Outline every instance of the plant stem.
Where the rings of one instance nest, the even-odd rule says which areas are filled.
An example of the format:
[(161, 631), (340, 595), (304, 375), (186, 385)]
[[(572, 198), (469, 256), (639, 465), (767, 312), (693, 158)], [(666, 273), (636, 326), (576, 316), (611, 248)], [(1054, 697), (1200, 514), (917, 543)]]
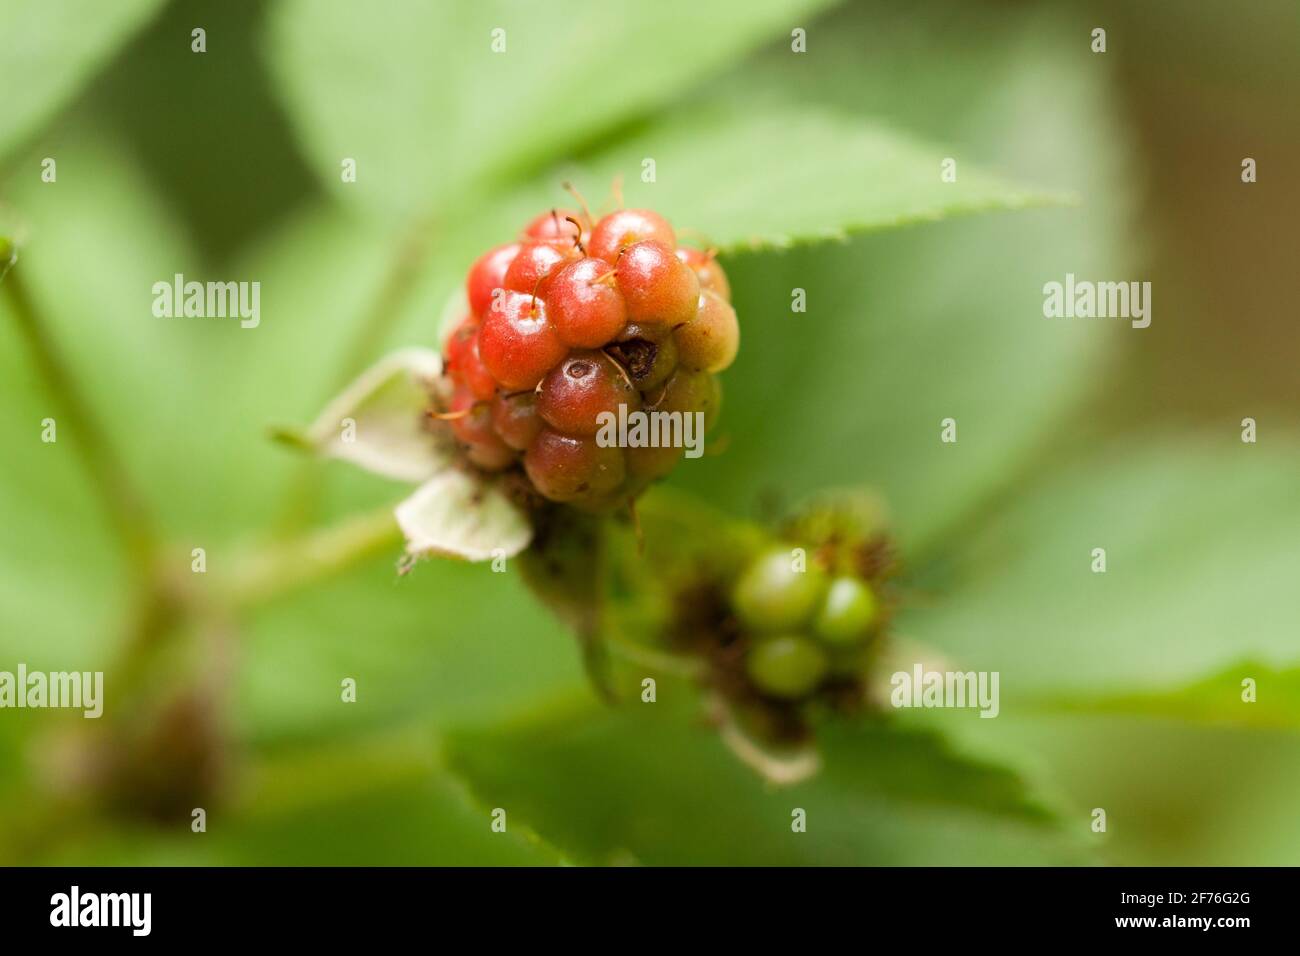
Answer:
[(318, 530), (297, 538), (267, 545), (237, 563), (237, 569), (224, 584), (230, 607), (243, 610), (259, 605), (326, 578), (379, 555), (398, 551), (403, 540), (390, 506), (369, 513), (353, 516), (334, 526)]
[(422, 217), (413, 223), (399, 239), (382, 284), (362, 319), (348, 348), (344, 350), (340, 366), (334, 382), (334, 391), (341, 389), (362, 371), (373, 357), (373, 352), (388, 334), (415, 286), (429, 253), (432, 222), (428, 217)]
[[(431, 223), (426, 217), (416, 221), (399, 241), (382, 283), (360, 321), (351, 342), (343, 352), (338, 371), (332, 380), (331, 391), (338, 391), (363, 370), (378, 345), (384, 340), (413, 290), (427, 256)], [(319, 461), (309, 459), (302, 463), (293, 477), (277, 525), (282, 530), (296, 529), (309, 522), (319, 503)]]
[(153, 523), (141, 498), (134, 488), (124, 467), (78, 389), (76, 379), (66, 366), (46, 330), (20, 270), (14, 269), (3, 276), (1, 292), (8, 300), (20, 331), (61, 418), (74, 436), (72, 446), (80, 458), (91, 485), (96, 491), (117, 534), (133, 559), (133, 567), (147, 574), (158, 549)]

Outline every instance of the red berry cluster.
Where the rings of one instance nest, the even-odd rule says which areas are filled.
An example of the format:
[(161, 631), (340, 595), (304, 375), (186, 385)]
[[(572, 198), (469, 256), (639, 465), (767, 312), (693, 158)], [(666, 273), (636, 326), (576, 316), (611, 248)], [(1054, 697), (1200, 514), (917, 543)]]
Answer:
[(597, 442), (601, 412), (627, 411), (704, 412), (706, 428), (716, 416), (721, 395), (714, 374), (731, 365), (739, 345), (739, 331), (726, 275), (711, 254), (677, 245), (674, 229), (662, 217), (648, 210), (623, 209), (594, 222), (585, 215), (550, 210), (531, 221), (520, 240), (491, 249), (472, 265), (467, 280), (469, 310), (446, 345), (446, 365), (454, 390), (446, 417), (471, 463), (488, 472), (521, 467), (535, 490), (547, 499), (601, 510), (627, 501), (675, 466), (683, 448), (606, 446)]

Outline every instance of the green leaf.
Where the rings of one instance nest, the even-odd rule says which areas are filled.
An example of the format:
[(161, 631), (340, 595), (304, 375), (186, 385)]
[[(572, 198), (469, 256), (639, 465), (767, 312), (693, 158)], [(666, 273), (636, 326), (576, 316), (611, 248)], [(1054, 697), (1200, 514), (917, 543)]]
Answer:
[[(962, 750), (993, 761), (1032, 769), (1034, 780), (1050, 781), (1054, 795), (1072, 809), (1072, 819), (1098, 847), (1098, 862), (1116, 865), (1213, 866), (1293, 866), (1300, 857), (1300, 821), (1294, 811), (1293, 795), (1300, 786), (1300, 736), (1292, 732), (1265, 732), (1258, 728), (1216, 726), (1111, 714), (1055, 713), (1005, 709), (996, 720), (969, 719), (970, 713), (953, 710), (907, 711), (908, 723), (923, 715), (925, 727), (941, 728), (949, 739), (961, 741)], [(1103, 835), (1090, 830), (1093, 808), (1105, 809), (1108, 829)]]
[(4, 91), (5, 107), (0, 113), (0, 157), (33, 132), (54, 112), (64, 105), (84, 82), (109, 59), (112, 53), (140, 28), (163, 6), (163, 0), (122, 0), (107, 5), (93, 0), (42, 0), (38, 2), (17, 1), (0, 6), (0, 90)]
[[(490, 564), (449, 561), (425, 561), (399, 579), (391, 559), (376, 559), (352, 574), (261, 609), (248, 624), (245, 640), (246, 666), (240, 673), (238, 722), (240, 737), (263, 743), (293, 739), (333, 739), (399, 721), (426, 720), (441, 726), (494, 721), (563, 692), (589, 694), (574, 636), (527, 592), (515, 558), (508, 560), (505, 573), (492, 572)], [(347, 676), (357, 681), (356, 703), (340, 702), (340, 681)]]
[[(196, 257), (169, 209), (154, 195), (119, 143), (86, 130), (60, 154), (60, 180), (55, 184), (40, 183), (38, 176), (20, 178), (8, 198), (30, 230), (14, 270), (20, 270), (44, 332), (129, 472), (146, 497), (163, 511), (161, 524), (211, 509), (206, 496), (195, 492), (207, 477), (209, 461), (217, 470), (228, 467), (212, 440), (193, 441), (195, 423), (208, 421), (209, 409), (220, 399), (203, 388), (212, 339), (223, 335), (256, 336), (259, 330), (241, 330), (237, 319), (160, 318), (152, 313), (153, 285), (184, 272), (197, 279)], [(60, 442), (41, 448), (51, 455), (26, 456), (17, 470), (39, 471), (52, 458), (73, 454), (72, 435), (60, 433)], [(26, 365), (32, 358), (16, 340), (13, 361)], [(0, 301), (0, 324), (14, 325), (7, 306)], [(86, 175), (69, 175), (74, 169), (86, 171)]]
[[(471, 185), (540, 168), (553, 158), (571, 155), (599, 135), (651, 111), (761, 42), (785, 37), (829, 4), (824, 0), (724, 0), (703, 4), (688, 0), (664, 0), (651, 4), (594, 4), (581, 0), (555, 0), (543, 5), (494, 0), (469, 4), (416, 4), (390, 1), (365, 5), (337, 4), (323, 10), (304, 0), (292, 0), (271, 11), (269, 59), (311, 161), (325, 183), (370, 210), (394, 218), (449, 205)], [(357, 182), (342, 183), (339, 164), (346, 156), (357, 160)], [(493, 30), (504, 30), (505, 52), (493, 52)]]
[(398, 505), (395, 512), (397, 521), (407, 539), (407, 552), (414, 556), (451, 556), (473, 561), (486, 561), (495, 557), (510, 558), (523, 550), (532, 538), (532, 527), (527, 515), (495, 481), (454, 468), (448, 468), (422, 484), (413, 494)]
[[(77, 446), (88, 437), (62, 415), (63, 404), (50, 393), (29, 343), (21, 334), (8, 289), (18, 273), (41, 313), (44, 337), (51, 340), (72, 383), (90, 398), (90, 413), (118, 446), (140, 455), (125, 454), (128, 468), (136, 479), (188, 472), (178, 460), (176, 438), (160, 420), (175, 424), (198, 406), (200, 398), (186, 391), (185, 365), (166, 354), (174, 342), (149, 311), (149, 286), (166, 273), (159, 257), (183, 260), (187, 248), (112, 145), (68, 152), (92, 163), (96, 175), (50, 185), (25, 176), (7, 197), (30, 224), (30, 235), (11, 274), (0, 285), (0, 377), (6, 384), (6, 413), (0, 417), (0, 441), (13, 452), (0, 470), (0, 523), (11, 546), (0, 550), (0, 597), (8, 622), (0, 634), (0, 659), (25, 661), (34, 669), (90, 668), (107, 660), (121, 610), (127, 605), (129, 573), (91, 483), (103, 477), (86, 473)], [(160, 471), (150, 472), (148, 463), (162, 459)], [(76, 602), (65, 599), (70, 587), (78, 593)]]
[[(1199, 724), (1294, 730), (1300, 729), (1300, 668), (1279, 669), (1253, 661), (1242, 661), (1220, 672), (1191, 684), (1159, 693), (1102, 694), (1094, 697), (1069, 695), (1044, 703), (1052, 709), (1069, 712), (1130, 715), (1169, 718)], [(1254, 699), (1244, 699), (1247, 678), (1253, 682)]]
[[(924, 141), (879, 123), (806, 105), (777, 105), (761, 112), (734, 102), (671, 112), (631, 140), (621, 142), (543, 182), (513, 204), (515, 223), (562, 200), (554, 188), (566, 176), (597, 197), (618, 177), (627, 206), (650, 206), (710, 246), (727, 253), (789, 247), (795, 244), (845, 239), (850, 235), (996, 209), (1011, 209), (1072, 201), (1064, 192), (1021, 185), (972, 165), (963, 165), (957, 182), (941, 182), (940, 166), (953, 149)], [(642, 181), (645, 160), (654, 161), (654, 182)]]
[(9, 239), (4, 237), (0, 237), (0, 281), (2, 281), (9, 270), (16, 261), (17, 255), (17, 250), (15, 244)]
[[(652, 865), (728, 864), (732, 865), (1010, 863), (1077, 861), (1082, 856), (1013, 772), (956, 756), (935, 735), (898, 730), (888, 724), (824, 727), (824, 770), (812, 780), (787, 788), (768, 789), (724, 747), (713, 731), (691, 724), (688, 710), (664, 699), (685, 689), (660, 682), (660, 702), (601, 712), (581, 710), (528, 720), (499, 730), (453, 733), (446, 746), (449, 767), (463, 775), (483, 806), (501, 807), (575, 860), (592, 863), (637, 862)], [(806, 811), (807, 832), (792, 832), (793, 809)]]
[[(713, 454), (682, 465), (670, 479), (741, 512), (797, 500), (827, 485), (875, 485), (890, 506), (905, 556), (917, 556), (961, 527), (1039, 446), (1062, 416), (1096, 386), (1099, 356), (1141, 331), (1106, 323), (1052, 323), (1042, 316), (1042, 284), (1066, 274), (1128, 277), (1124, 238), (1127, 203), (1107, 82), (1058, 22), (962, 4), (928, 3), (926, 24), (854, 5), (832, 15), (811, 35), (808, 58), (792, 57), (778, 43), (719, 83), (729, 98), (746, 91), (757, 114), (797, 108), (812, 99), (868, 124), (884, 122), (914, 137), (945, 143), (958, 160), (958, 180), (977, 165), (1006, 171), (1013, 181), (1045, 182), (1081, 197), (1081, 206), (972, 217), (776, 254), (724, 256), (742, 329), (737, 363), (722, 375), (723, 405)], [(741, 165), (724, 183), (741, 190), (771, 157)], [(1088, 151), (1079, 150), (1069, 129), (1076, 123), (1095, 132)], [(948, 417), (958, 421), (958, 443), (940, 443), (941, 422)], [(805, 290), (807, 312), (792, 312), (794, 289)], [(875, 186), (864, 178), (855, 192), (870, 193)], [(845, 206), (862, 201), (846, 191)]]
[(346, 460), (374, 473), (399, 480), (417, 482), (429, 478), (452, 462), (453, 450), (426, 426), (431, 384), (442, 372), (441, 355), (429, 349), (411, 348), (390, 354), (364, 372), (327, 405), (303, 437), (307, 445), (328, 456)]
[[(791, 504), (828, 486), (863, 485), (879, 491), (905, 554), (920, 554), (1001, 483), (1090, 384), (1094, 359), (1118, 328), (1049, 322), (1042, 317), (1039, 275), (1078, 247), (1064, 213), (1041, 211), (1000, 218), (986, 217), (859, 239), (849, 246), (829, 246), (727, 261), (742, 334), (737, 363), (721, 376), (724, 400), (711, 455), (682, 464), (670, 480), (744, 513), (774, 500)], [(792, 288), (805, 291), (808, 313), (790, 312)], [(940, 441), (946, 418), (957, 422), (957, 443)], [(932, 281), (936, 263), (942, 263), (944, 282)]]
[(260, 326), (242, 335), (216, 336), (207, 345), (207, 361), (202, 371), (204, 387), (213, 390), (230, 381), (244, 382), (244, 388), (224, 390), (223, 401), (208, 406), (204, 416), (216, 433), (224, 437), (218, 459), (207, 466), (217, 471), (212, 484), (227, 486), (239, 477), (229, 470), (253, 471), (264, 477), (261, 494), (222, 499), (222, 526), (226, 529), (266, 523), (282, 516), (286, 491), (297, 496), (303, 484), (334, 504), (336, 514), (393, 500), (393, 485), (345, 468), (323, 468), (315, 478), (303, 477), (310, 468), (259, 437), (274, 423), (310, 421), (319, 416), (324, 403), (385, 354), (422, 346), (435, 347), (430, 319), (421, 315), (425, 328), (389, 346), (367, 330), (386, 321), (390, 308), (386, 290), (395, 271), (401, 272), (409, 251), (404, 242), (383, 236), (337, 205), (316, 204), (303, 209), (245, 252), (226, 274), (257, 279), (263, 284), (265, 308)]
[[(1232, 422), (1217, 435), (1181, 444), (1172, 441), (1114, 445), (1046, 480), (1021, 488), (1013, 505), (974, 534), (950, 543), (944, 567), (933, 576), (926, 590), (943, 592), (898, 623), (912, 637), (943, 650), (967, 667), (1001, 671), (1003, 710), (1048, 693), (1103, 695), (1173, 692), (1247, 657), (1270, 669), (1294, 667), (1299, 658), (1300, 611), (1294, 599), (1294, 582), (1300, 569), (1295, 543), (1300, 537), (1300, 502), (1294, 485), (1300, 456), (1279, 434), (1266, 444), (1243, 444)], [(1096, 548), (1105, 548), (1106, 572), (1094, 573)]]
[(251, 755), (233, 798), (208, 806), (207, 831), (199, 838), (190, 832), (187, 820), (169, 829), (122, 826), (116, 829), (82, 827), (71, 841), (51, 840), (40, 864), (196, 865), (291, 865), (314, 866), (366, 865), (483, 866), (555, 865), (560, 856), (513, 820), (504, 833), (493, 832), (491, 814), (474, 804), (461, 783), (436, 768), (436, 742), (428, 732), (388, 734), (287, 751), (280, 749)]

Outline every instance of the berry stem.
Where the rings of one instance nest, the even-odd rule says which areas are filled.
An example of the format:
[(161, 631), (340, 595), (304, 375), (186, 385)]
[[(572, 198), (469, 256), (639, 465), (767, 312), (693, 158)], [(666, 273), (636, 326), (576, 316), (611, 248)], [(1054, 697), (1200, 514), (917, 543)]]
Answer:
[(268, 544), (236, 561), (235, 570), (222, 584), (228, 604), (237, 609), (246, 609), (260, 605), (338, 574), (368, 559), (396, 552), (402, 545), (402, 536), (391, 507), (387, 505), (374, 511), (353, 516), (335, 525), (315, 530), (292, 539)]
[(145, 576), (151, 571), (158, 548), (154, 522), (109, 440), (78, 388), (78, 380), (60, 355), (28, 290), (21, 270), (9, 270), (16, 258), (10, 250), (0, 271), (3, 297), (10, 303), (10, 309), (66, 430), (73, 436), (72, 445), (120, 540), (132, 558), (131, 566)]
[(532, 545), (520, 555), (520, 567), (528, 587), (575, 633), (580, 645), (584, 668), (593, 687), (606, 703), (616, 703), (606, 642), (607, 612), (604, 601), (608, 555), (608, 542), (604, 523), (596, 518), (570, 514), (552, 508), (538, 513), (536, 532)]
[(820, 753), (810, 745), (788, 752), (775, 752), (748, 733), (729, 704), (719, 695), (713, 694), (706, 701), (706, 710), (717, 727), (721, 740), (737, 757), (770, 784), (776, 786), (789, 786), (808, 779), (817, 773), (821, 765)]

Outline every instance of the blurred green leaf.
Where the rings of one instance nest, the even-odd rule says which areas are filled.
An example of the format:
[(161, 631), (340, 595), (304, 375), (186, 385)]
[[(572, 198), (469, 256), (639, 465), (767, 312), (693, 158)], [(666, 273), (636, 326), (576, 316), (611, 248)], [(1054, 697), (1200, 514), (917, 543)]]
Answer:
[[(582, 710), (528, 721), (495, 731), (461, 732), (447, 742), (448, 766), (463, 775), (483, 806), (502, 807), (577, 861), (595, 863), (776, 865), (831, 864), (1035, 863), (1077, 861), (1084, 855), (1014, 774), (1002, 768), (970, 761), (951, 752), (937, 736), (896, 730), (886, 725), (825, 728), (825, 769), (814, 779), (785, 789), (767, 789), (705, 728), (691, 725), (687, 709), (664, 701), (669, 685), (660, 682), (661, 703), (601, 712)], [(806, 810), (807, 832), (792, 832), (792, 810)]]
[(5, 154), (70, 99), (77, 90), (130, 36), (142, 27), (163, 4), (164, 0), (122, 0), (109, 4), (86, 0), (15, 0), (0, 7), (0, 90), (4, 91), (5, 107), (0, 113), (0, 157)]
[[(802, 92), (873, 122), (880, 116), (911, 135), (942, 138), (959, 162), (959, 179), (975, 163), (1080, 195), (1080, 207), (994, 214), (860, 237), (847, 246), (826, 245), (776, 254), (725, 256), (743, 339), (737, 363), (722, 376), (724, 395), (719, 434), (730, 439), (723, 454), (684, 464), (671, 478), (713, 499), (752, 509), (765, 501), (794, 501), (829, 485), (866, 484), (878, 488), (890, 508), (905, 556), (918, 556), (955, 529), (1010, 477), (1095, 383), (1098, 358), (1135, 331), (1109, 323), (1053, 322), (1042, 316), (1042, 285), (1067, 273), (1125, 276), (1123, 187), (1105, 75), (1079, 67), (1070, 36), (1053, 21), (999, 17), (986, 10), (937, 4), (947, 12), (922, 31), (906, 17), (845, 9), (811, 37), (808, 61), (791, 64), (777, 46), (722, 84), (730, 97), (743, 85), (761, 112), (787, 110)], [(1046, 124), (1078, 121), (1102, 132), (1085, 156), (1065, 130), (1045, 134)], [(958, 442), (940, 442), (941, 422), (956, 420)], [(792, 312), (792, 290), (805, 290), (807, 313)], [(864, 60), (855, 40), (869, 36), (873, 55)], [(851, 69), (863, 79), (847, 91), (842, 78)]]
[[(446, 561), (424, 561), (402, 578), (395, 573), (396, 552), (391, 559), (373, 561), (353, 574), (263, 608), (250, 623), (243, 644), (247, 662), (240, 675), (238, 726), (242, 738), (257, 741), (338, 738), (398, 721), (422, 719), (438, 726), (493, 721), (562, 692), (588, 693), (576, 641), (569, 632), (531, 597), (512, 558), (505, 573), (494, 573), (489, 565)], [(340, 682), (349, 676), (357, 681), (357, 701), (349, 705), (340, 701)]]
[[(558, 0), (542, 5), (494, 0), (469, 4), (417, 4), (388, 1), (364, 5), (336, 4), (322, 10), (312, 3), (295, 0), (277, 5), (269, 28), (268, 55), (295, 123), (321, 180), (371, 210), (394, 218), (445, 206), (471, 186), (508, 174), (535, 171), (555, 157), (572, 154), (601, 134), (649, 112), (764, 40), (786, 37), (828, 4), (826, 0), (726, 0), (705, 4), (684, 0), (635, 5)], [(357, 182), (342, 184), (339, 165), (346, 156), (357, 160)], [(505, 52), (493, 52), (494, 30), (504, 30)]]
[(6, 237), (0, 236), (0, 280), (1, 282), (16, 260), (17, 251), (16, 247), (12, 241)]
[[(755, 112), (735, 104), (717, 104), (667, 115), (631, 140), (623, 141), (527, 190), (511, 204), (510, 222), (522, 224), (542, 209), (564, 202), (555, 185), (567, 176), (591, 192), (602, 192), (617, 177), (622, 181), (626, 205), (652, 207), (684, 230), (684, 239), (729, 252), (788, 247), (795, 244), (844, 239), (853, 234), (976, 212), (1069, 202), (1063, 193), (1016, 184), (974, 166), (962, 166), (957, 182), (940, 181), (941, 163), (951, 148), (927, 143), (877, 123), (804, 105)], [(654, 160), (654, 182), (642, 181), (645, 160)]]
[[(904, 616), (898, 626), (910, 636), (952, 655), (966, 667), (1001, 671), (1003, 710), (1048, 692), (1122, 694), (1175, 691), (1246, 657), (1270, 668), (1294, 667), (1300, 656), (1300, 611), (1293, 596), (1300, 569), (1300, 501), (1295, 480), (1300, 458), (1286, 446), (1242, 444), (1234, 423), (1226, 423), (1218, 438), (1182, 445), (1167, 441), (1116, 445), (1033, 486), (1022, 486), (1007, 511), (969, 537), (949, 543), (943, 598)], [(1106, 572), (1093, 573), (1094, 548), (1105, 548)]]
[[(219, 546), (275, 519), (298, 460), (266, 439), (272, 424), (311, 421), (334, 392), (383, 350), (356, 356), (357, 327), (366, 319), (392, 265), (404, 255), (402, 243), (380, 236), (339, 209), (305, 208), (220, 272), (203, 264), (185, 239), (183, 225), (158, 199), (124, 151), (95, 127), (76, 127), (81, 133), (60, 157), (61, 178), (57, 185), (20, 182), (10, 197), (31, 231), (19, 264), (55, 343), (168, 534), (181, 535), (219, 556)], [(177, 272), (194, 281), (260, 282), (261, 321), (256, 328), (241, 328), (238, 318), (160, 318), (151, 313), (153, 283), (172, 280)], [(377, 488), (395, 502), (406, 488), (376, 481), (355, 506), (375, 504)], [(28, 457), (22, 463), (39, 472), (40, 459)], [(0, 303), (0, 320), (11, 324)]]
[(48, 842), (41, 864), (175, 866), (179, 865), (236, 866), (296, 865), (483, 866), (554, 865), (560, 857), (521, 824), (512, 822), (504, 833), (492, 832), (490, 813), (474, 804), (462, 784), (437, 769), (435, 743), (429, 734), (404, 732), (291, 752), (258, 754), (249, 763), (231, 800), (215, 801), (208, 809), (206, 833), (192, 833), (188, 816), (167, 827), (121, 826), (115, 829), (88, 831), (77, 844), (63, 846), (57, 833)]
[[(1065, 214), (1040, 211), (954, 222), (859, 239), (849, 246), (829, 246), (728, 261), (743, 343), (736, 364), (722, 375), (723, 400), (716, 444), (722, 453), (685, 463), (671, 478), (712, 500), (751, 512), (765, 501), (793, 502), (830, 485), (866, 485), (880, 492), (905, 555), (919, 554), (989, 494), (1078, 399), (1110, 328), (1045, 321), (1035, 272), (1062, 252), (1052, 250), (1070, 221)], [(792, 288), (806, 291), (807, 313), (790, 311)], [(956, 421), (956, 443), (941, 442), (943, 422)], [(941, 267), (945, 281), (932, 281)]]
[[(219, 335), (256, 335), (257, 330), (241, 330), (237, 319), (159, 318), (152, 313), (153, 285), (182, 272), (199, 279), (194, 253), (169, 209), (156, 200), (119, 143), (108, 136), (88, 132), (84, 139), (61, 154), (58, 184), (42, 184), (36, 176), (19, 180), (9, 198), (25, 221), (29, 235), (14, 270), (21, 270), (43, 329), (93, 413), (144, 496), (163, 511), (163, 524), (203, 509), (204, 498), (193, 493), (205, 474), (198, 466), (207, 456), (217, 459), (210, 441), (193, 441), (195, 423), (204, 421), (219, 396), (203, 389), (206, 344)], [(47, 460), (44, 455), (25, 455), (15, 463), (14, 471), (30, 469), (38, 475)], [(62, 433), (59, 443), (38, 449), (59, 456), (73, 454)], [(13, 361), (28, 364), (32, 358), (16, 340)], [(0, 324), (14, 325), (7, 306), (0, 302)], [(45, 513), (53, 524), (65, 522), (51, 509)]]
[[(1161, 693), (1137, 693), (1095, 696), (1065, 696), (1044, 702), (1045, 707), (1061, 711), (1171, 718), (1189, 722), (1215, 725), (1300, 730), (1300, 668), (1279, 669), (1252, 661), (1242, 661), (1226, 670), (1190, 684)], [(1248, 678), (1254, 682), (1254, 699), (1248, 702), (1242, 698), (1246, 690), (1242, 683)]]
[[(967, 719), (971, 714), (954, 710), (906, 711), (907, 723), (938, 729), (968, 752), (986, 760), (1027, 768), (1034, 780), (1043, 782), (1060, 802), (1073, 807), (1072, 817), (1098, 845), (1098, 861), (1116, 865), (1208, 866), (1293, 866), (1300, 861), (1300, 820), (1295, 812), (1294, 794), (1300, 786), (1300, 735), (1258, 728), (1213, 726), (1122, 715), (1008, 710), (1005, 706), (997, 720)], [(1094, 835), (1089, 828), (1093, 807), (1107, 811), (1107, 832)]]
[[(104, 660), (128, 597), (123, 588), (129, 576), (91, 483), (104, 477), (86, 474), (76, 448), (87, 436), (62, 415), (63, 403), (49, 393), (5, 290), (17, 272), (0, 285), (0, 375), (6, 384), (6, 414), (0, 417), (0, 440), (11, 452), (0, 471), (0, 523), (11, 546), (0, 551), (0, 659), (25, 661), (34, 668), (85, 669)], [(137, 319), (159, 322), (149, 314), (149, 285), (160, 276), (155, 267), (159, 247), (170, 242), (181, 257), (186, 243), (169, 228), (164, 214), (142, 194), (114, 150), (91, 151), (100, 161), (91, 187), (74, 179), (52, 187), (32, 177), (10, 198), (21, 199), (31, 234), (15, 267), (49, 325), (43, 329), (68, 369), (72, 383), (91, 399), (91, 410), (99, 425), (132, 450), (159, 446), (159, 397), (178, 387), (184, 371), (157, 362), (159, 341)], [(131, 471), (138, 476), (144, 471), (132, 460)], [(178, 407), (186, 404), (183, 392), (174, 399)], [(80, 599), (65, 599), (72, 588)]]

